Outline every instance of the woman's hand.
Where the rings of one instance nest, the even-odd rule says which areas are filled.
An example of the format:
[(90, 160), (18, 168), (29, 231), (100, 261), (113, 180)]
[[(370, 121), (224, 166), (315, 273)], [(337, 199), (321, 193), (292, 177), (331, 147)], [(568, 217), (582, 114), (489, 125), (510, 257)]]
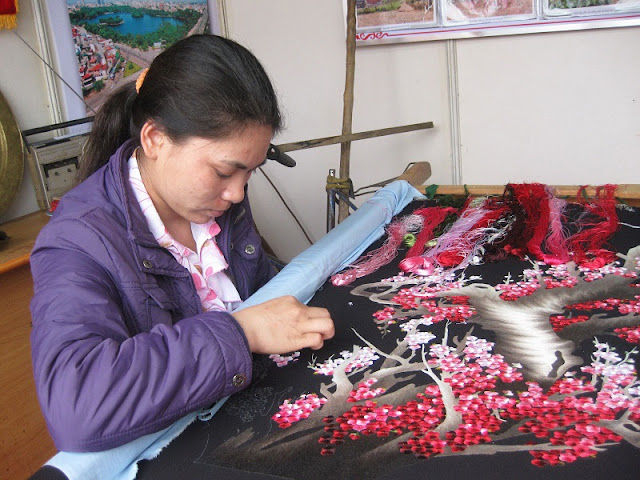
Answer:
[(319, 307), (309, 307), (300, 302), (294, 296), (283, 296), (239, 311), (232, 314), (244, 330), (252, 352), (264, 354), (281, 354), (299, 350), (308, 347), (316, 350), (322, 347), (325, 340), (332, 338), (335, 332), (333, 322), (327, 310)]

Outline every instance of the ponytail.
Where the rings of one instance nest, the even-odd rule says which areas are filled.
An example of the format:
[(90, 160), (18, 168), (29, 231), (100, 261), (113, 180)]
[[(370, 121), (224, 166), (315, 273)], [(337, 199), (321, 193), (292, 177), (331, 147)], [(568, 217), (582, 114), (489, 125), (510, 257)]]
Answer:
[(133, 103), (136, 97), (135, 82), (128, 82), (113, 92), (101, 106), (94, 118), (92, 129), (85, 145), (76, 178), (76, 183), (82, 182), (101, 167), (108, 163), (109, 159), (122, 143), (131, 138), (131, 132), (130, 121)]

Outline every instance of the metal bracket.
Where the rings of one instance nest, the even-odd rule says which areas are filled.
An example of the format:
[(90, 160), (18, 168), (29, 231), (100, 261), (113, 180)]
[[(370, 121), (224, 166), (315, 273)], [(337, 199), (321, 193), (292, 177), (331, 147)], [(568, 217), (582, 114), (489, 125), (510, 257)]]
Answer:
[[(352, 211), (356, 211), (357, 209), (356, 205), (352, 203), (348, 195), (346, 195), (340, 190), (333, 188), (327, 188), (327, 207), (326, 230), (328, 232), (335, 227), (336, 213), (336, 205), (341, 200), (345, 202)], [(335, 169), (329, 169), (329, 176), (335, 176)]]

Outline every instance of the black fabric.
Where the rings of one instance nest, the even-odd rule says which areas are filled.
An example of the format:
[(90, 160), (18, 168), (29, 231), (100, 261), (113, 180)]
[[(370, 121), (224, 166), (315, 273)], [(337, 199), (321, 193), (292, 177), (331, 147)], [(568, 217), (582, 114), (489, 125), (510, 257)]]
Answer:
[[(623, 439), (604, 440), (575, 461), (560, 461), (555, 465), (535, 466), (531, 450), (549, 451), (570, 449), (565, 445), (552, 445), (549, 438), (569, 431), (602, 429), (608, 421), (572, 420), (573, 410), (564, 407), (554, 411), (548, 404), (534, 405), (531, 416), (520, 419), (508, 418), (504, 410), (495, 409), (483, 418), (496, 422), (498, 430), (490, 434), (491, 440), (456, 452), (449, 446), (442, 454), (426, 457), (398, 444), (413, 437), (407, 421), (386, 436), (380, 427), (352, 435), (336, 436), (342, 413), (354, 408), (391, 406), (390, 411), (409, 404), (417, 423), (428, 413), (415, 407), (426, 394), (428, 408), (438, 410), (433, 395), (424, 393), (427, 386), (437, 387), (434, 376), (443, 383), (439, 391), (446, 392), (445, 372), (436, 366), (409, 369), (380, 379), (371, 389), (386, 387), (386, 391), (368, 400), (347, 403), (345, 393), (357, 388), (363, 378), (401, 365), (398, 360), (379, 358), (371, 365), (337, 379), (338, 387), (329, 376), (314, 373), (308, 365), (341, 358), (341, 352), (368, 345), (388, 355), (400, 346), (405, 335), (399, 326), (425, 313), (418, 308), (372, 302), (376, 294), (384, 300), (383, 290), (390, 287), (379, 280), (399, 274), (398, 263), (404, 256), (405, 248), (392, 263), (347, 287), (335, 287), (327, 281), (309, 304), (328, 308), (336, 324), (336, 336), (319, 351), (303, 351), (295, 362), (280, 368), (266, 356), (255, 356), (253, 384), (231, 398), (209, 422), (195, 421), (154, 460), (141, 462), (138, 479), (256, 479), (279, 478), (302, 479), (394, 479), (401, 478), (584, 479), (591, 478), (636, 479), (640, 470), (640, 435), (637, 420), (617, 425), (624, 434)], [(591, 377), (580, 369), (594, 361), (594, 340), (607, 343), (621, 359), (627, 357), (637, 379), (639, 345), (625, 341), (609, 327), (623, 317), (627, 327), (640, 326), (640, 313), (623, 314), (606, 306), (578, 311), (573, 304), (616, 297), (629, 304), (640, 294), (637, 277), (620, 276), (579, 283), (579, 287), (540, 288), (534, 293), (509, 302), (489, 296), (493, 288), (509, 278), (515, 282), (533, 263), (513, 257), (498, 262), (468, 267), (464, 275), (475, 288), (464, 290), (475, 313), (463, 322), (457, 322), (452, 308), (465, 305), (462, 293), (438, 298), (449, 313), (449, 319), (418, 328), (435, 336), (424, 348), (427, 356), (431, 345), (445, 342), (452, 347), (463, 346), (469, 335), (495, 344), (491, 354), (494, 360), (501, 354), (509, 365), (521, 363), (522, 380), (508, 382), (498, 379), (495, 386), (484, 390), (474, 381), (469, 384), (469, 398), (487, 391), (517, 401), (518, 408), (525, 408), (528, 390), (538, 385), (545, 395), (556, 381), (583, 378), (587, 389)], [(282, 429), (272, 418), (286, 399), (293, 401), (309, 393), (328, 400), (308, 417)], [(550, 314), (571, 317), (584, 314), (592, 320), (542, 337), (528, 337), (546, 325), (534, 325), (527, 316), (531, 311), (543, 316), (548, 325)], [(456, 443), (454, 431), (466, 424), (472, 438), (481, 423), (465, 422), (451, 409), (421, 435), (442, 425), (439, 438)], [(622, 226), (611, 242), (614, 249), (624, 255), (640, 244), (638, 229)], [(596, 393), (579, 390), (549, 395), (548, 402), (595, 399)], [(567, 426), (547, 423), (548, 431), (535, 435), (536, 423), (528, 433), (519, 429), (539, 413), (548, 422), (567, 422)], [(385, 328), (375, 323), (373, 314), (393, 305), (398, 320)], [(636, 210), (619, 210), (620, 221), (640, 226), (640, 213)], [(536, 359), (550, 351), (558, 360), (537, 367)], [(627, 394), (627, 402), (640, 413), (640, 394)], [(399, 215), (404, 215), (421, 205), (414, 203)], [(610, 422), (631, 410), (628, 404)], [(464, 403), (459, 393), (450, 405)], [(407, 361), (411, 351), (404, 349), (401, 357)], [(419, 359), (423, 352), (418, 348), (412, 361)], [(565, 368), (573, 377), (558, 375)], [(576, 433), (577, 442), (589, 438)], [(602, 391), (601, 379), (595, 385)]]
[(56, 468), (48, 465), (45, 465), (36, 472), (31, 476), (30, 475), (29, 480), (68, 480), (68, 477), (62, 472)]

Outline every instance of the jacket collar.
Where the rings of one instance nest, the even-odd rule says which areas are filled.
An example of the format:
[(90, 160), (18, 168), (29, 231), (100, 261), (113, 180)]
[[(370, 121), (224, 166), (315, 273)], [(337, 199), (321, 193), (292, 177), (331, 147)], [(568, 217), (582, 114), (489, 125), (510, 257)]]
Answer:
[(122, 211), (124, 215), (129, 238), (142, 245), (151, 246), (158, 246), (146, 223), (146, 220), (141, 210), (129, 183), (128, 162), (136, 147), (133, 140), (128, 140), (120, 147), (110, 159), (108, 167), (114, 179), (113, 183), (117, 196), (121, 201)]
[(153, 236), (149, 228), (129, 182), (128, 161), (135, 149), (135, 143), (131, 140), (127, 140), (115, 153), (110, 159), (107, 169), (112, 179), (113, 193), (115, 197), (111, 201), (120, 203), (120, 208), (124, 217), (128, 238), (135, 256), (137, 265), (140, 270), (155, 274), (162, 274), (174, 276), (188, 276), (188, 271), (183, 268), (176, 262), (169, 252), (162, 249)]

